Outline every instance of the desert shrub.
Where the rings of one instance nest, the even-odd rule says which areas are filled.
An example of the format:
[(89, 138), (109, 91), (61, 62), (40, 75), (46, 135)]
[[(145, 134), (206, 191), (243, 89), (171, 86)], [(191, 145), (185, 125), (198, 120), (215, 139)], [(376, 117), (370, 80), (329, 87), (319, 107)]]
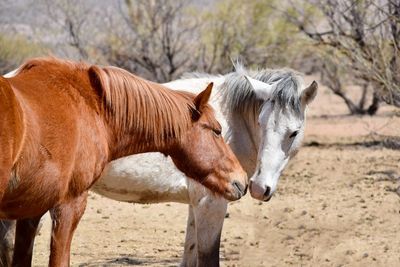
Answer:
[(0, 73), (4, 74), (14, 69), (24, 61), (28, 58), (33, 56), (38, 55), (42, 52), (42, 48), (41, 48), (36, 44), (30, 41), (26, 38), (22, 36), (18, 35), (13, 36), (5, 34), (0, 34)]

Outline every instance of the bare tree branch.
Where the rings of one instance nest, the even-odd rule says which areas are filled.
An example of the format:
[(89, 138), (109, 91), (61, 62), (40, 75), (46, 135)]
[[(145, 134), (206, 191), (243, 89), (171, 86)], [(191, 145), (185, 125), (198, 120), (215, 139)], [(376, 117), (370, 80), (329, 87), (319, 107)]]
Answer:
[[(392, 105), (400, 107), (400, 68), (399, 53), (400, 31), (400, 0), (387, 0), (377, 1), (367, 0), (363, 1), (353, 0), (324, 0), (311, 2), (319, 13), (323, 15), (319, 22), (313, 21), (313, 15), (306, 18), (305, 12), (299, 12), (299, 4), (291, 10), (296, 10), (295, 15), (290, 12), (284, 12), (291, 23), (297, 26), (300, 31), (313, 40), (323, 49), (329, 48), (335, 51), (334, 56), (341, 56), (343, 60), (339, 62), (346, 71), (346, 77), (354, 77), (359, 84), (366, 84), (371, 86), (374, 92), (371, 106), (366, 110), (364, 109), (365, 99), (365, 89), (357, 105), (351, 102), (341, 89), (331, 88), (336, 94), (343, 98), (351, 113), (369, 113), (377, 109), (379, 101), (384, 101)], [(337, 75), (333, 77), (328, 77), (332, 80), (341, 78)]]
[[(134, 2), (127, 0), (118, 2), (118, 8), (119, 14), (125, 25), (117, 30), (113, 29), (110, 33), (110, 39), (105, 43), (106, 49), (110, 52), (106, 53), (107, 61), (133, 71), (138, 72), (147, 78), (162, 82), (172, 80), (182, 74), (189, 66), (193, 60), (192, 49), (190, 43), (193, 33), (198, 26), (197, 22), (193, 19), (189, 20), (184, 11), (190, 3), (186, 0), (171, 1), (163, 0), (158, 1), (154, 0), (139, 0)], [(122, 42), (111, 43), (112, 39), (118, 39), (125, 40)]]

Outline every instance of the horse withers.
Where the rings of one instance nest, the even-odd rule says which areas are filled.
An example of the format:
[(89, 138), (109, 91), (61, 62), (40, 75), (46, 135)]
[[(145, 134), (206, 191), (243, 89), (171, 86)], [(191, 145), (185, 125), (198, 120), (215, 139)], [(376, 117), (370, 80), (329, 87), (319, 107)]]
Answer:
[(146, 81), (118, 68), (96, 66), (50, 58), (30, 60), (18, 69), (14, 76), (6, 78), (0, 77), (0, 150), (0, 219), (17, 219), (13, 266), (30, 266), (35, 233), (41, 216), (49, 210), (53, 222), (51, 239), (50, 266), (68, 266), (72, 236), (85, 209), (88, 190), (100, 175), (104, 167), (109, 161), (132, 154), (157, 151), (170, 156), (179, 169), (211, 190), (230, 200), (239, 199), (245, 192), (247, 185), (247, 176), (234, 155), (221, 136), (221, 127), (214, 117), (212, 108), (207, 104), (212, 88), (212, 83), (199, 95), (166, 89), (161, 85)]

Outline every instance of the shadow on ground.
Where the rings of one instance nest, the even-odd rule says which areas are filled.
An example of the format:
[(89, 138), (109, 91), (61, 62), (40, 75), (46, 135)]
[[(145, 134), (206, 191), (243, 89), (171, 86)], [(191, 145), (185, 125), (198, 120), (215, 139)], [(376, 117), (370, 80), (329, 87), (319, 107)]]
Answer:
[(176, 260), (170, 259), (163, 260), (159, 260), (151, 258), (147, 259), (139, 259), (128, 256), (123, 256), (119, 258), (109, 259), (111, 258), (107, 259), (92, 261), (80, 264), (79, 267), (97, 267), (120, 266), (146, 266), (150, 265), (165, 266), (176, 266), (180, 263)]
[(331, 148), (334, 147), (357, 147), (380, 148), (385, 148), (395, 150), (400, 150), (400, 137), (394, 136), (380, 136), (377, 138), (373, 138), (372, 140), (358, 141), (354, 142), (332, 143), (326, 143), (313, 140), (305, 143), (304, 146), (309, 147)]

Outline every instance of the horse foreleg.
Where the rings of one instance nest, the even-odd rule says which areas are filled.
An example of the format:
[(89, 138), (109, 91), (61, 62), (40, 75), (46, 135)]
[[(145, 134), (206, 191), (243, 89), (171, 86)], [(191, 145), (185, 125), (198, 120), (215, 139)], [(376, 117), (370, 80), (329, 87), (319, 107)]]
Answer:
[(7, 267), (11, 266), (12, 255), (13, 251), (13, 246), (15, 231), (15, 221), (7, 220), (0, 220), (0, 267)]
[(196, 237), (195, 220), (193, 212), (193, 208), (192, 205), (189, 205), (188, 216), (187, 222), (186, 235), (184, 249), (184, 253), (183, 258), (181, 263), (181, 267), (185, 267), (196, 266), (197, 262), (197, 248), (196, 244), (197, 242)]
[(227, 207), (227, 201), (221, 197), (218, 197), (212, 194), (208, 194), (199, 201), (198, 204), (193, 206), (193, 212), (195, 220), (195, 226), (197, 243), (197, 267), (212, 267), (219, 266), (219, 258), (220, 238)]
[(12, 263), (12, 266), (31, 266), (32, 262), (32, 257), (34, 241), (41, 216), (29, 219), (22, 219), (17, 221), (16, 226), (15, 238), (14, 251)]
[(84, 192), (83, 194), (75, 198), (61, 204), (57, 206), (50, 211), (52, 219), (52, 231), (50, 251), (50, 258), (49, 267), (65, 267), (69, 266), (70, 262), (70, 248), (73, 235), (76, 228), (84, 212), (86, 205), (88, 192)]

